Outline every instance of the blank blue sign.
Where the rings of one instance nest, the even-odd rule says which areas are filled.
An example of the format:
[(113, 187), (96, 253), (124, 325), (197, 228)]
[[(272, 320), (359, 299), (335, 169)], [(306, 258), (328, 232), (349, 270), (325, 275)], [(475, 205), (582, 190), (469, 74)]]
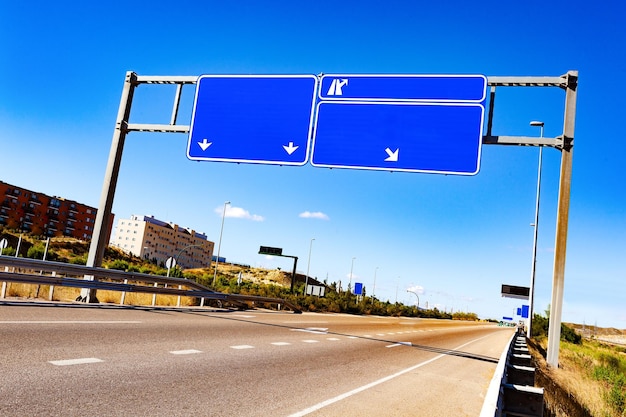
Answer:
[(323, 100), (352, 100), (375, 101), (404, 101), (483, 102), (486, 97), (487, 78), (481, 75), (357, 75), (325, 74), (321, 77), (321, 84), (319, 97)]
[(352, 292), (356, 295), (362, 295), (363, 289), (363, 284), (358, 282), (355, 283), (354, 292)]
[(430, 103), (408, 102), (338, 102), (323, 101), (318, 104), (316, 125), (312, 145), (311, 164), (316, 167), (341, 168), (471, 175), (479, 173), (484, 107), (477, 103)]
[(257, 75), (253, 76), (235, 75), (204, 75), (198, 79), (190, 129), (187, 153), (188, 159), (197, 160), (232, 162), (242, 162), (285, 165), (303, 165), (308, 161), (309, 139), (311, 135), (318, 80), (315, 75)]
[(529, 318), (529, 306), (527, 305), (522, 305), (521, 312), (522, 319), (523, 318)]

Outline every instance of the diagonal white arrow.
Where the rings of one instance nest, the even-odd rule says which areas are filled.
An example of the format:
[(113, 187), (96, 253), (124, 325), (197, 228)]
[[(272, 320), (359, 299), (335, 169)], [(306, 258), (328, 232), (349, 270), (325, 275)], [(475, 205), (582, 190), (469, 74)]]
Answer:
[(294, 152), (300, 147), (298, 146), (294, 146), (294, 143), (290, 141), (288, 146), (284, 145), (283, 146), (283, 147), (288, 154), (290, 155)]
[(208, 141), (205, 137), (202, 142), (197, 142), (199, 146), (200, 146), (203, 151), (206, 151), (207, 148), (212, 145), (212, 142), (208, 142)]
[(397, 162), (398, 160), (399, 152), (399, 148), (394, 151), (393, 152), (390, 148), (386, 148), (385, 150), (388, 155), (388, 156), (385, 160), (385, 161), (392, 162)]

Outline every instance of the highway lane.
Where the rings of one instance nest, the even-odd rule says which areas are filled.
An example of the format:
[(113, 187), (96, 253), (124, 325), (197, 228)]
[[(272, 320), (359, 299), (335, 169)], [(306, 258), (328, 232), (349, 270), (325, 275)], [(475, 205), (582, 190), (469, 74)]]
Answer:
[(80, 308), (0, 305), (0, 416), (40, 415), (108, 415), (305, 416), (369, 415), (383, 416), (478, 415), (497, 360), (512, 335), (512, 330), (491, 325), (435, 320), (320, 314), (296, 314), (262, 311), (227, 312), (211, 310), (122, 309), (86, 306)]

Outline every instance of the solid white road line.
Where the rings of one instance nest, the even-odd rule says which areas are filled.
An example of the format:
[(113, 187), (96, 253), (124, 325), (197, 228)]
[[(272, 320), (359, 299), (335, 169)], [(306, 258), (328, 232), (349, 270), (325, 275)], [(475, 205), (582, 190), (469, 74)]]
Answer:
[[(290, 415), (287, 417), (302, 417), (337, 402), (362, 392), (412, 371), (442, 358), (446, 356), (446, 354), (440, 354), (440, 355), (393, 374), (352, 390), (340, 395), (314, 405), (310, 407)], [(457, 350), (490, 336), (492, 335), (487, 335), (463, 344), (451, 350)]]
[(170, 351), (171, 354), (178, 355), (185, 355), (201, 353), (203, 352), (198, 350), (193, 349), (189, 349), (187, 350), (182, 350), (174, 351)]
[(79, 358), (81, 359), (59, 360), (53, 361), (49, 361), (49, 364), (50, 363), (57, 366), (64, 366), (75, 365), (104, 362), (103, 361), (103, 360), (96, 358)]

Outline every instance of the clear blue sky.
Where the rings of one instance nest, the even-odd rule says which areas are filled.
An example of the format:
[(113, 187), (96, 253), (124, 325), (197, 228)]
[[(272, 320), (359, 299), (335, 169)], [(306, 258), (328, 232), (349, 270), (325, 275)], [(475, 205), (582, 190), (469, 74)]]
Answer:
[[(460, 74), (556, 76), (578, 69), (580, 77), (576, 125), (563, 320), (626, 328), (626, 180), (621, 121), (625, 110), (621, 80), (626, 74), (624, 2), (428, 2), (401, 1), (235, 2), (152, 2), (5, 2), (0, 19), (0, 180), (98, 207), (125, 71), (132, 70), (142, 75), (367, 73), (372, 74)], [(118, 219), (144, 213), (200, 231), (217, 243), (224, 201), (233, 202), (225, 220), (221, 254), (230, 261), (291, 270), (290, 259), (269, 259), (257, 254), (260, 245), (275, 246), (299, 258), (298, 271), (306, 272), (311, 247), (310, 273), (317, 278), (346, 284), (352, 268), (354, 282), (362, 282), (371, 295), (376, 272), (376, 297), (410, 303), (416, 299), (406, 288), (418, 288), (421, 306), (477, 312), (481, 317), (511, 316), (522, 301), (500, 297), (500, 284), (529, 285), (531, 265), (538, 149), (484, 145), (479, 175), (469, 177), (421, 174), (189, 161), (186, 157), (187, 135), (131, 133), (127, 138), (113, 211)], [(562, 134), (564, 93), (558, 89), (497, 89), (494, 135), (539, 135), (538, 128), (528, 126), (531, 120), (545, 121), (545, 137)], [(550, 303), (560, 155), (555, 149), (545, 149), (537, 267), (536, 310), (542, 312)], [(144, 86), (138, 88), (130, 121), (168, 123), (173, 89)], [(190, 123), (192, 87), (185, 92), (179, 123)]]

